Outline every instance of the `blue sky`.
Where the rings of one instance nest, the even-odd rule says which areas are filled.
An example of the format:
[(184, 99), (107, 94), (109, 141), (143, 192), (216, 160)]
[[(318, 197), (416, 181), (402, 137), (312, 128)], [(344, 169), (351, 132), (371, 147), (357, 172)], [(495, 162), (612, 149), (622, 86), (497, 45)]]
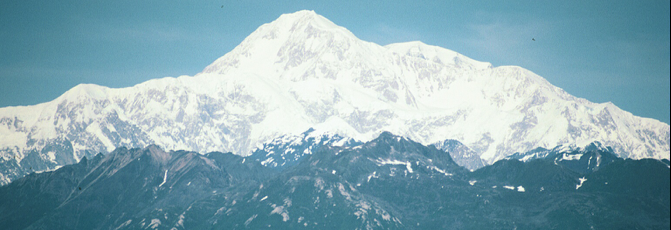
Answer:
[(196, 74), (209, 64), (235, 47), (261, 24), (271, 22), (282, 14), (305, 9), (314, 10), (339, 25), (347, 28), (361, 39), (385, 45), (390, 43), (417, 40), (453, 50), (477, 60), (489, 62), (496, 66), (516, 64), (532, 71), (573, 95), (595, 102), (611, 102), (635, 115), (654, 118), (669, 123), (670, 103), (670, 7), (668, 1), (341, 1), (257, 1), (253, 0), (231, 1), (217, 0), (195, 1), (97, 1), (29, 1), (3, 0), (0, 4), (0, 106), (30, 105), (52, 100), (79, 83), (93, 83), (110, 87), (126, 87), (154, 78)]

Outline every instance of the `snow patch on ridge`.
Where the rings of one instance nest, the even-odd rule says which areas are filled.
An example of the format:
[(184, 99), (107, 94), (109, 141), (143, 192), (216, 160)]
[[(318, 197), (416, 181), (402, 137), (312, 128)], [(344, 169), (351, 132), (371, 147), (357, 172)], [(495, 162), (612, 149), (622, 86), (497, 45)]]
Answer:
[(580, 178), (579, 179), (579, 183), (580, 184), (576, 185), (576, 190), (577, 190), (582, 186), (585, 181), (586, 181), (588, 180), (584, 177)]
[(168, 171), (166, 168), (164, 175), (162, 183), (157, 187), (160, 187), (165, 184), (167, 180), (167, 175)]
[(446, 171), (439, 168), (435, 166), (428, 166), (429, 168), (438, 172), (445, 175), (446, 176), (451, 176), (454, 174), (448, 173)]
[(581, 158), (583, 154), (568, 154), (564, 153), (561, 160), (580, 160), (580, 158)]
[(410, 173), (413, 173), (412, 164), (408, 161), (401, 161), (393, 159), (379, 159), (375, 161), (378, 166), (385, 165), (404, 165), (406, 166), (406, 170)]

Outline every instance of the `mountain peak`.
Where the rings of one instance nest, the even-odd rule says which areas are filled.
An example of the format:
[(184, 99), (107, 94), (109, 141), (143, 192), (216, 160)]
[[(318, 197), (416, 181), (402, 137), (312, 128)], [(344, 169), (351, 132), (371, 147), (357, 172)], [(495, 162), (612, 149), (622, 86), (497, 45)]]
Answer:
[(307, 17), (318, 16), (318, 14), (313, 10), (300, 10), (293, 13), (290, 13), (282, 14), (282, 16), (280, 16), (280, 18), (285, 17)]
[[(289, 14), (284, 14), (274, 21), (261, 26), (246, 38), (239, 46), (204, 69), (203, 73), (216, 73), (221, 74), (252, 65), (258, 75), (273, 75), (278, 71), (284, 72), (318, 56), (336, 56), (340, 61), (344, 59), (343, 54), (360, 40), (345, 28), (337, 25), (313, 11), (303, 10)], [(258, 66), (264, 66), (264, 69), (259, 69)]]
[(107, 95), (109, 88), (102, 86), (94, 84), (79, 84), (69, 90), (61, 96), (62, 99), (70, 101), (75, 101), (80, 100), (83, 98), (89, 98), (93, 99), (98, 100), (106, 99), (108, 95)]
[(343, 27), (337, 25), (328, 19), (310, 10), (302, 10), (294, 13), (284, 14), (272, 22), (263, 25), (250, 35), (245, 41), (250, 40), (257, 42), (259, 39), (264, 40), (276, 40), (282, 43), (293, 41), (303, 41), (312, 38), (322, 38), (333, 39), (334, 33), (346, 39), (357, 39), (350, 31)]
[(302, 10), (293, 13), (285, 14), (281, 15), (278, 19), (269, 24), (289, 24), (295, 26), (305, 25), (309, 24), (318, 28), (326, 30), (339, 29), (343, 28), (335, 24), (326, 18), (318, 14), (311, 10)]

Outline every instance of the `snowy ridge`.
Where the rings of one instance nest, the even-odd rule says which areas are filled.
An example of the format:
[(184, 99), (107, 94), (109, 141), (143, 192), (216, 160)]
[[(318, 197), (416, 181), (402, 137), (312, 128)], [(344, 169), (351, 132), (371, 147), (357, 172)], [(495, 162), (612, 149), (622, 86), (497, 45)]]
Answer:
[(328, 131), (323, 132), (312, 128), (307, 131), (299, 135), (288, 134), (268, 141), (259, 146), (248, 158), (258, 161), (265, 166), (273, 168), (280, 168), (295, 165), (303, 156), (312, 154), (316, 151), (325, 146), (336, 147), (350, 147), (360, 145), (361, 143), (351, 138), (342, 136)]
[[(385, 165), (402, 165), (406, 166), (406, 169), (408, 173), (413, 173), (412, 166), (412, 164), (408, 161), (403, 161), (392, 159), (379, 159), (374, 162), (376, 162), (378, 166)], [(443, 170), (441, 173), (445, 173)]]
[[(599, 142), (612, 147), (620, 157), (669, 159), (669, 125), (653, 119), (637, 117), (609, 103), (597, 104), (570, 95), (529, 70), (513, 66), (493, 67), (490, 63), (476, 61), (450, 50), (417, 42), (411, 42), (382, 46), (360, 40), (346, 29), (311, 11), (300, 11), (295, 13), (283, 15), (275, 21), (261, 26), (232, 51), (218, 59), (195, 76), (155, 79), (127, 88), (115, 89), (89, 84), (78, 85), (53, 101), (32, 106), (0, 108), (0, 156), (4, 162), (13, 161), (22, 167), (30, 162), (36, 170), (43, 170), (70, 163), (99, 152), (109, 152), (118, 146), (139, 147), (155, 144), (169, 150), (181, 149), (202, 152), (220, 151), (248, 155), (268, 141), (286, 135), (299, 135), (312, 127), (360, 141), (369, 141), (385, 130), (428, 145), (449, 139), (458, 140), (489, 164), (514, 152), (525, 152), (537, 147), (550, 148), (560, 145)], [(2, 184), (27, 172), (0, 168)], [(55, 150), (64, 153), (53, 157), (55, 164), (39, 164), (50, 161), (47, 152)]]
[(506, 158), (519, 160), (525, 162), (536, 159), (540, 159), (556, 157), (558, 161), (567, 160), (579, 160), (585, 154), (591, 151), (606, 152), (614, 152), (612, 148), (605, 146), (601, 142), (596, 141), (582, 146), (578, 146), (575, 144), (570, 144), (560, 145), (555, 147), (551, 149), (546, 149), (540, 148), (523, 153), (516, 153), (507, 157)]
[(478, 154), (463, 144), (456, 140), (447, 139), (433, 144), (436, 148), (444, 151), (449, 153), (452, 158), (457, 164), (466, 168), (472, 171), (480, 168), (485, 166), (485, 164)]
[(573, 171), (584, 174), (596, 171), (605, 166), (614, 162), (622, 161), (622, 158), (618, 158), (615, 154), (613, 149), (598, 142), (595, 142), (578, 148), (576, 145), (561, 145), (549, 150), (548, 149), (538, 148), (525, 153), (516, 153), (505, 158), (508, 159), (514, 159), (526, 162), (534, 160), (548, 161), (553, 163), (556, 165), (561, 165)]

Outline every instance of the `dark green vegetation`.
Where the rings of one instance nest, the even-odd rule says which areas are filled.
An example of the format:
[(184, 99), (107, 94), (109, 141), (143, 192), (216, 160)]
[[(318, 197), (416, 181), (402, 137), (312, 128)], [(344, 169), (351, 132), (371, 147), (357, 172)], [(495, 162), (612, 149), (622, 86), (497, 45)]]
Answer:
[[(259, 162), (262, 156), (244, 158), (228, 153), (211, 153), (204, 155), (185, 151), (165, 152), (155, 146), (142, 149), (119, 149), (106, 156), (101, 155), (51, 172), (34, 173), (0, 188), (0, 226), (4, 229), (313, 229), (619, 229), (669, 229), (669, 163), (655, 160), (622, 160), (602, 161), (598, 168), (583, 171), (574, 160), (566, 165), (555, 158), (541, 158), (524, 163), (517, 160), (503, 160), (473, 172), (456, 165), (448, 153), (384, 132), (377, 139), (357, 146), (341, 147), (323, 146), (312, 154), (304, 156), (292, 166), (276, 168), (263, 167)], [(609, 153), (594, 152), (604, 156)]]

